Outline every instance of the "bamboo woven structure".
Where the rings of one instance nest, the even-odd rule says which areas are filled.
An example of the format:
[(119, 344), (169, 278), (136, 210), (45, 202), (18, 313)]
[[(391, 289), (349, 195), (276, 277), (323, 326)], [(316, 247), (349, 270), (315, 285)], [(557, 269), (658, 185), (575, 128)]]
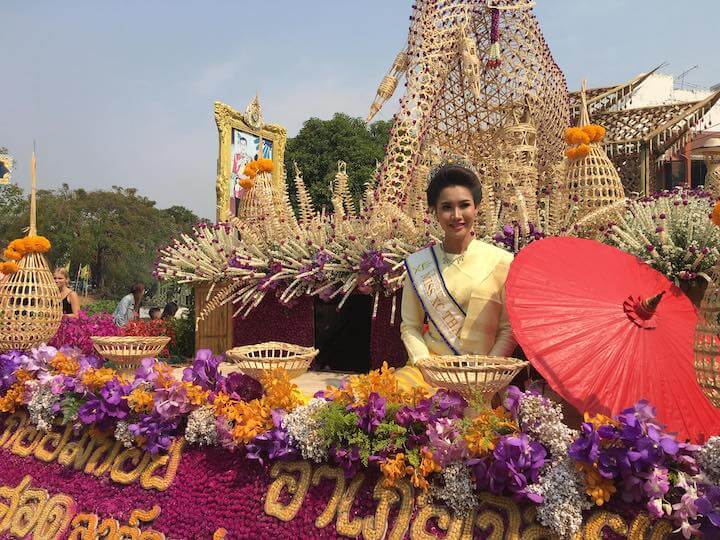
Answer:
[(291, 379), (298, 377), (308, 370), (313, 360), (319, 351), (315, 348), (302, 346), (281, 342), (268, 342), (235, 348), (226, 351), (226, 355), (238, 368), (243, 373), (258, 380), (263, 373), (278, 368), (285, 369)]
[[(590, 142), (589, 146), (590, 150), (588, 155), (579, 159), (570, 160), (567, 167), (564, 188), (570, 197), (576, 197), (576, 218), (581, 218), (591, 212), (624, 200), (625, 196), (623, 185), (617, 170), (612, 162), (608, 157), (600, 142)], [(579, 129), (590, 124), (585, 95), (585, 80), (582, 84), (580, 118), (578, 124)]]
[(720, 407), (720, 281), (720, 269), (717, 265), (711, 272), (712, 281), (707, 288), (700, 306), (694, 338), (694, 365), (697, 381), (705, 394), (715, 407)]
[(527, 361), (506, 357), (495, 357), (480, 355), (468, 355), (450, 356), (437, 356), (419, 360), (416, 364), (428, 384), (457, 392), (467, 399), (472, 408), (479, 409), (490, 406), (493, 397), (502, 389), (509, 384), (516, 375), (525, 367), (529, 365)]
[(117, 371), (131, 376), (140, 365), (143, 358), (154, 358), (163, 350), (170, 340), (168, 336), (93, 336), (91, 338), (96, 351), (104, 358), (114, 363)]
[[(62, 317), (62, 302), (58, 288), (44, 256), (39, 253), (27, 253), (18, 263), (19, 271), (0, 282), (0, 352), (16, 349), (27, 350), (45, 343), (53, 337), (59, 328)], [(31, 165), (31, 191), (29, 236), (37, 236), (36, 217), (36, 177), (35, 154), (33, 153)]]

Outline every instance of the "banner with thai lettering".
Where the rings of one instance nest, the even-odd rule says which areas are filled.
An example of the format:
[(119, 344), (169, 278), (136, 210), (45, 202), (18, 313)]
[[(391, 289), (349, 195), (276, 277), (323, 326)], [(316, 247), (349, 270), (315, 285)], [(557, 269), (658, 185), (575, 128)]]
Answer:
[[(24, 412), (0, 416), (0, 536), (4, 538), (70, 539), (113, 538), (161, 539), (240, 538), (323, 538), (360, 537), (368, 539), (395, 538), (542, 538), (550, 532), (536, 523), (534, 507), (521, 507), (509, 498), (481, 494), (481, 507), (465, 516), (455, 516), (404, 480), (389, 488), (371, 472), (346, 479), (342, 469), (303, 461), (277, 462), (268, 467), (218, 448), (187, 448), (179, 438), (166, 454), (153, 455), (136, 448), (126, 448), (112, 438), (86, 431), (78, 432), (62, 427), (51, 433), (35, 431)], [(583, 538), (600, 538), (603, 533), (640, 538), (652, 530), (654, 539), (670, 534), (667, 523), (652, 523), (647, 515), (630, 516), (605, 511), (587, 515)]]

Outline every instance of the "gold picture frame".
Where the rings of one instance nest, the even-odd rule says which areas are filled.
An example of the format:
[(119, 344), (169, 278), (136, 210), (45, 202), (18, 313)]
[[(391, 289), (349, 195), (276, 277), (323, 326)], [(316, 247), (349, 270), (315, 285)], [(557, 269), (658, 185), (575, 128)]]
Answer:
[(250, 103), (244, 112), (237, 111), (228, 105), (220, 102), (215, 102), (214, 106), (219, 138), (219, 152), (216, 183), (217, 215), (217, 221), (227, 221), (235, 215), (231, 207), (231, 184), (234, 180), (234, 158), (233, 153), (234, 137), (240, 136), (246, 138), (251, 135), (257, 143), (257, 154), (265, 151), (270, 148), (273, 165), (273, 185), (281, 189), (285, 180), (284, 169), (284, 155), (287, 137), (286, 129), (280, 125), (272, 124), (265, 124), (257, 95)]
[(14, 160), (11, 155), (8, 154), (5, 149), (0, 149), (0, 185), (6, 185), (10, 183), (13, 170), (14, 166)]

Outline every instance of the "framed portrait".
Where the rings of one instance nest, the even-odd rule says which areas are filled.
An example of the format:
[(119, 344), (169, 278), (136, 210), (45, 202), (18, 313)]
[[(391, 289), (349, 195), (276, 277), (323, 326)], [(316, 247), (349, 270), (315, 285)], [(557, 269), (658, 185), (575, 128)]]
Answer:
[(273, 184), (281, 187), (284, 180), (283, 164), (286, 139), (286, 131), (284, 127), (272, 124), (265, 124), (257, 96), (250, 103), (244, 112), (240, 112), (225, 104), (219, 102), (215, 102), (215, 117), (219, 135), (219, 154), (216, 184), (217, 204), (217, 221), (226, 221), (237, 215), (240, 201), (245, 194), (240, 182), (244, 177), (245, 164), (260, 157), (273, 160)]
[(9, 155), (5, 149), (0, 149), (0, 185), (9, 184), (10, 182), (13, 170), (14, 162), (13, 158)]

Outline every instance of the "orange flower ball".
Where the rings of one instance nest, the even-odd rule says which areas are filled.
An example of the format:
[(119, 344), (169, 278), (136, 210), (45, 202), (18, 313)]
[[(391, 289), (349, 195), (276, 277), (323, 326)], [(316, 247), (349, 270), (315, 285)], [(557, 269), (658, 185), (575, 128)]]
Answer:
[(711, 220), (715, 225), (720, 226), (720, 201), (718, 202), (717, 202), (712, 211), (711, 218)]
[(239, 180), (239, 182), (240, 186), (244, 189), (252, 189), (254, 186), (254, 181), (250, 178), (243, 178)]
[(577, 147), (576, 152), (576, 159), (581, 159), (589, 155), (590, 151), (590, 146), (587, 144), (581, 144)]

